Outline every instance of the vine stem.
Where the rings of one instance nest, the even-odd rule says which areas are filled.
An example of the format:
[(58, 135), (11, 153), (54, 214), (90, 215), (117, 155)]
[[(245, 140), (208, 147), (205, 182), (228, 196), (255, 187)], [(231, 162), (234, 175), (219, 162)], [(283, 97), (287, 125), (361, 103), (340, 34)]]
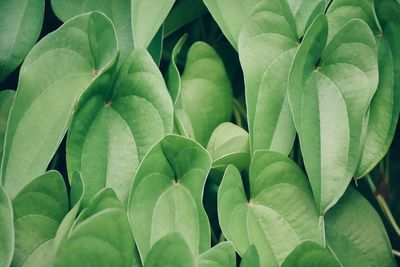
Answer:
[(366, 176), (369, 186), (377, 201), (383, 213), (393, 229), (400, 238), (400, 228), (395, 219), (384, 197), (378, 192), (377, 193), (376, 187), (369, 173)]

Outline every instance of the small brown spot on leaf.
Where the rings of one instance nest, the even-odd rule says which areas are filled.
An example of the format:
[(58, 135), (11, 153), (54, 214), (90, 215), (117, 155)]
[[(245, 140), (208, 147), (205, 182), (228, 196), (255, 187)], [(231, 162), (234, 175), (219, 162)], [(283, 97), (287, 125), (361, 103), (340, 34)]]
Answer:
[(97, 69), (93, 69), (92, 72), (93, 75), (97, 75), (98, 71)]
[(110, 101), (106, 101), (105, 100), (104, 105), (106, 108), (110, 107), (111, 103)]

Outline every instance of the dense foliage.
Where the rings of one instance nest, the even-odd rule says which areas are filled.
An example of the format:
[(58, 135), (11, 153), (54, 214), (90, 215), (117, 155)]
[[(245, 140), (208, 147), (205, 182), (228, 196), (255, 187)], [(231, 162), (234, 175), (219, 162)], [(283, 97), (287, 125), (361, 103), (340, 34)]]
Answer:
[(306, 266), (337, 267), (394, 267), (400, 248), (400, 197), (400, 131), (396, 132), (400, 109), (400, 3), (395, 0), (32, 0), (0, 0), (0, 267), (134, 266), (217, 267), (299, 267)]

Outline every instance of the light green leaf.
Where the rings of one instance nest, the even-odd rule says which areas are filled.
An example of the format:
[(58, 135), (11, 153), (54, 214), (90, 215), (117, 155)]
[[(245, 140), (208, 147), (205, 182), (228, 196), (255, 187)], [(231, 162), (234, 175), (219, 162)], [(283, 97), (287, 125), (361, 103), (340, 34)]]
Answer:
[(224, 65), (218, 54), (212, 47), (205, 43), (201, 42), (196, 42), (189, 50), (187, 57), (186, 65), (181, 80), (181, 87), (177, 102), (175, 105), (177, 109), (183, 109), (187, 114), (190, 119), (193, 130), (197, 141), (205, 147), (213, 131), (219, 124), (230, 120), (232, 113), (232, 107), (233, 103), (232, 90)]
[(122, 202), (126, 203), (130, 186), (139, 163), (152, 145), (161, 139), (164, 135), (172, 132), (173, 124), (173, 106), (164, 81), (162, 75), (151, 57), (145, 49), (138, 49), (133, 52), (121, 67), (115, 80), (110, 76), (100, 79), (87, 90), (79, 104), (78, 110), (69, 130), (67, 144), (67, 163), (68, 171), (71, 175), (76, 170), (80, 170), (85, 181), (85, 194), (82, 205), (86, 205), (88, 200), (92, 197), (103, 187), (110, 187), (114, 189)]
[(259, 149), (267, 149), (283, 153), (287, 155), (290, 151), (296, 134), (286, 93), (288, 76), (291, 64), (298, 47), (298, 39), (295, 22), (289, 6), (285, 0), (272, 0), (270, 1), (262, 1), (252, 12), (248, 20), (244, 25), (239, 38), (239, 55), (244, 74), (246, 98), (247, 114), (250, 138), (250, 149), (251, 153)]
[(171, 57), (171, 61), (168, 67), (167, 72), (167, 83), (169, 91), (169, 92), (174, 103), (175, 105), (179, 97), (181, 89), (181, 78), (179, 70), (176, 63), (177, 59), (178, 56), (183, 46), (188, 38), (188, 34), (184, 34), (178, 41), (175, 45), (172, 51)]
[(21, 266), (22, 267), (47, 267), (52, 266), (54, 259), (54, 252), (53, 248), (54, 244), (54, 239), (50, 239), (42, 244), (25, 260)]
[(298, 246), (291, 252), (282, 265), (282, 267), (342, 267), (339, 263), (334, 257), (327, 249), (323, 247), (318, 244), (311, 241), (305, 241)]
[(173, 5), (176, 0), (166, 0), (162, 1), (154, 0), (131, 0), (131, 12), (132, 34), (134, 37), (134, 42), (135, 48), (146, 48), (154, 37), (167, 16)]
[(244, 255), (248, 248), (254, 244), (260, 256), (261, 266), (279, 266), (294, 248), (303, 241), (311, 240), (322, 244), (322, 230), (307, 178), (296, 164), (280, 153), (264, 150), (258, 150), (254, 155), (251, 162), (249, 173), (250, 199), (248, 200), (244, 190), (241, 176), (237, 169), (231, 165), (227, 168), (218, 193), (218, 212), (220, 225), (224, 236), (235, 245), (236, 249), (240, 255)]
[(339, 261), (343, 267), (363, 266), (374, 267), (391, 267), (396, 266), (392, 253), (390, 242), (383, 224), (379, 216), (371, 205), (354, 189), (350, 187), (338, 203), (326, 215), (325, 219), (327, 246)]
[(250, 158), (249, 143), (248, 133), (237, 125), (227, 122), (221, 124), (216, 128), (212, 134), (208, 143), (207, 149), (211, 156), (213, 160), (212, 168), (223, 172), (228, 165), (231, 164), (238, 168), (240, 170), (247, 168), (250, 162)]
[(261, 266), (260, 263), (259, 255), (257, 249), (254, 245), (251, 245), (247, 250), (243, 257), (242, 256), (242, 260), (240, 264), (240, 267), (259, 267)]
[(198, 261), (198, 267), (236, 267), (236, 257), (235, 250), (231, 242), (221, 242), (215, 246), (205, 252), (199, 256)]
[[(1, 162), (3, 151), (4, 143), (4, 139), (7, 125), (10, 109), (14, 99), (15, 93), (15, 91), (11, 90), (5, 90), (0, 92), (0, 160)], [(2, 184), (1, 178), (0, 180), (0, 184)]]
[(159, 66), (161, 60), (163, 49), (164, 27), (162, 25), (150, 43), (147, 49), (152, 57), (155, 63)]
[(63, 219), (57, 230), (54, 240), (52, 241), (53, 245), (54, 251), (56, 251), (60, 245), (65, 241), (80, 210), (85, 188), (84, 187), (84, 183), (80, 173), (77, 171), (72, 175), (71, 182), (70, 198), (72, 207)]
[(87, 210), (83, 210), (74, 225), (66, 240), (60, 245), (56, 253), (54, 267), (69, 266), (85, 267), (92, 266), (104, 267), (115, 266), (127, 267), (140, 266), (135, 256), (135, 243), (131, 234), (126, 212), (123, 206), (111, 189), (105, 188), (97, 194), (89, 204)]
[(0, 267), (6, 267), (10, 266), (14, 251), (14, 237), (13, 216), (13, 212), (12, 208), (11, 203), (6, 193), (1, 185), (0, 186), (0, 234), (1, 238), (0, 239)]
[(211, 160), (206, 150), (193, 140), (174, 135), (167, 135), (148, 152), (138, 168), (130, 193), (128, 205), (128, 214), (133, 232), (142, 260), (146, 261), (147, 256), (152, 246), (163, 237), (172, 232), (178, 232), (186, 239), (193, 254), (197, 255), (207, 250), (210, 246), (210, 228), (207, 216), (202, 205), (203, 189), (211, 164)]
[(150, 251), (148, 256), (145, 262), (144, 267), (194, 267), (196, 266), (193, 255), (189, 246), (186, 240), (181, 234), (177, 233), (171, 233), (162, 238), (154, 245)]
[[(38, 177), (24, 187), (12, 201), (14, 213), (15, 241), (15, 250), (12, 265), (14, 267), (22, 266), (27, 261), (35, 261), (32, 257), (36, 258), (38, 254), (46, 253), (51, 254), (51, 252), (42, 251), (41, 246), (55, 237), (58, 228), (62, 220), (69, 208), (68, 197), (65, 184), (62, 175), (55, 171), (50, 171)], [(39, 249), (42, 252), (35, 252)]]
[(176, 109), (174, 113), (174, 133), (193, 139), (195, 139), (195, 136), (191, 122), (189, 117), (185, 110), (181, 109)]
[(0, 39), (2, 40), (0, 43), (0, 81), (4, 80), (24, 59), (25, 57), (34, 45), (38, 38), (42, 27), (44, 12), (45, 0), (14, 0), (12, 1), (0, 1)]
[(87, 12), (96, 11), (102, 12), (113, 22), (118, 40), (118, 45), (120, 53), (120, 62), (123, 62), (129, 55), (134, 48), (134, 43), (132, 35), (131, 18), (131, 1), (129, 0), (72, 0), (64, 1), (66, 0), (51, 0), (52, 9), (58, 18), (64, 22), (73, 17)]
[(374, 14), (373, 7), (373, 0), (334, 0), (326, 12), (329, 26), (328, 38), (328, 42), (332, 39), (343, 26), (352, 19), (358, 18), (366, 22), (374, 33), (378, 31)]
[(303, 36), (307, 29), (318, 14), (324, 13), (328, 0), (287, 0), (291, 10), (294, 18), (296, 22), (297, 34), (299, 37)]
[(326, 43), (328, 30), (327, 18), (323, 15), (319, 15), (307, 32), (294, 59), (290, 72), (288, 87), (288, 94), (294, 120), (299, 137), (305, 165), (313, 190), (319, 213), (323, 214), (336, 203), (346, 189), (356, 170), (363, 141), (361, 137), (364, 121), (369, 105), (377, 87), (378, 77), (378, 71), (375, 40), (369, 26), (363, 21), (359, 19), (354, 19), (345, 24), (327, 45)]
[(117, 45), (112, 23), (102, 14), (95, 12), (75, 17), (64, 24), (56, 31), (43, 38), (30, 52), (21, 68), (18, 89), (10, 113), (9, 123), (7, 128), (1, 172), (1, 177), (6, 191), (13, 198), (34, 177), (43, 173), (62, 139), (66, 131), (77, 100), (83, 91), (115, 63), (117, 56)]
[(379, 78), (379, 83), (377, 91), (371, 103), (366, 134), (366, 140), (360, 164), (357, 171), (356, 176), (360, 178), (364, 176), (374, 168), (388, 152), (394, 136), (399, 116), (400, 108), (400, 74), (399, 70), (400, 66), (400, 52), (398, 48), (400, 47), (400, 7), (399, 3), (393, 0), (375, 2), (375, 7), (382, 32), (376, 36), (378, 50)]
[(222, 31), (234, 48), (237, 49), (237, 45), (240, 31), (243, 25), (246, 21), (252, 9), (261, 1), (259, 0), (203, 0), (213, 17), (218, 24)]

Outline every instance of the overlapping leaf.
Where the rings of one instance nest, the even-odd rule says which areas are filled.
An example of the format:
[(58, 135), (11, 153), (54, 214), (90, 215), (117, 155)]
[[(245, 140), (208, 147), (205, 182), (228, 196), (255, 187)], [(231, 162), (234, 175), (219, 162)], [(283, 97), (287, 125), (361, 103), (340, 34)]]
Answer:
[(13, 256), (14, 248), (14, 239), (13, 216), (13, 212), (12, 208), (11, 203), (6, 193), (0, 184), (0, 214), (3, 216), (0, 216), (0, 234), (1, 238), (0, 239), (0, 267), (9, 267)]
[[(16, 267), (21, 266), (31, 266), (25, 262), (34, 262), (39, 265), (47, 259), (52, 260), (52, 250), (50, 245), (63, 218), (68, 211), (69, 206), (67, 193), (63, 178), (58, 172), (50, 171), (38, 177), (24, 187), (12, 201), (14, 213), (15, 241), (15, 249), (12, 266)], [(41, 262), (37, 262), (37, 257), (41, 257)]]
[(0, 43), (0, 82), (6, 77), (23, 61), (25, 57), (34, 45), (38, 38), (42, 27), (44, 12), (45, 0), (15, 0), (11, 1), (0, 1), (0, 39), (2, 40)]
[(67, 165), (70, 175), (76, 170), (80, 170), (85, 181), (85, 196), (83, 200), (83, 205), (103, 187), (112, 187), (122, 201), (126, 203), (130, 186), (132, 182), (137, 166), (151, 146), (158, 141), (165, 135), (172, 132), (173, 122), (173, 107), (164, 81), (160, 72), (150, 56), (145, 49), (138, 49), (133, 51), (118, 72), (115, 81), (113, 76), (109, 75), (99, 80), (89, 88), (79, 103), (79, 107), (68, 134), (67, 147)]
[(180, 84), (175, 84), (179, 88), (174, 90), (178, 92), (175, 108), (185, 111), (190, 121), (191, 127), (197, 141), (205, 147), (214, 129), (223, 122), (229, 121), (231, 117), (233, 100), (232, 93), (232, 89), (223, 63), (216, 51), (212, 47), (205, 43), (201, 42), (196, 42), (189, 50), (185, 67)]
[(322, 214), (335, 204), (346, 189), (356, 170), (363, 141), (361, 135), (367, 110), (377, 87), (378, 77), (378, 69), (375, 40), (368, 24), (359, 19), (354, 19), (345, 24), (337, 33), (327, 45), (328, 23), (325, 15), (319, 15), (307, 32), (294, 59), (290, 72), (288, 87), (288, 93), (292, 112), (297, 131), (299, 135), (300, 143), (306, 169), (310, 179), (319, 212)]
[(252, 12), (241, 32), (239, 40), (239, 55), (244, 74), (246, 98), (247, 114), (250, 138), (250, 149), (252, 153), (259, 149), (268, 149), (286, 154), (290, 152), (295, 136), (295, 131), (286, 92), (289, 69), (298, 46), (298, 38), (296, 30), (296, 25), (289, 6), (285, 0), (273, 0), (269, 1), (262, 1)]
[(379, 216), (371, 205), (354, 189), (350, 187), (340, 201), (326, 215), (325, 219), (327, 246), (340, 262), (340, 266), (349, 267), (355, 266), (384, 267), (391, 267), (396, 266), (387, 234)]
[(213, 17), (216, 21), (223, 32), (234, 48), (235, 46), (236, 50), (239, 37), (240, 31), (248, 16), (252, 10), (261, 0), (221, 0), (217, 1), (213, 0), (203, 0)]
[(204, 253), (198, 257), (198, 266), (201, 267), (236, 267), (236, 256), (235, 251), (233, 245), (229, 242), (221, 242)]
[(61, 243), (57, 250), (54, 263), (54, 267), (67, 266), (119, 266), (124, 267), (141, 266), (140, 261), (135, 252), (135, 244), (130, 229), (128, 220), (124, 206), (117, 198), (114, 192), (110, 189), (106, 188), (99, 192), (89, 203), (87, 209), (83, 210), (77, 219), (68, 235), (68, 238)]
[(167, 135), (148, 152), (138, 169), (131, 190), (128, 205), (128, 213), (132, 229), (142, 260), (146, 262), (147, 256), (152, 246), (163, 237), (172, 232), (178, 232), (186, 239), (193, 254), (197, 256), (207, 250), (210, 246), (210, 229), (208, 220), (202, 204), (203, 189), (211, 164), (211, 160), (207, 152), (196, 142), (181, 136)]
[(225, 237), (233, 242), (239, 254), (243, 256), (249, 247), (254, 243), (260, 256), (261, 266), (279, 266), (294, 248), (298, 246), (302, 241), (311, 240), (322, 244), (322, 231), (315, 205), (312, 197), (312, 193), (304, 173), (299, 169), (295, 163), (279, 153), (262, 150), (255, 153), (252, 159), (249, 175), (250, 193), (250, 200), (247, 199), (240, 174), (235, 167), (231, 166), (227, 168), (218, 193), (218, 211), (220, 224)]
[(212, 168), (222, 172), (224, 172), (225, 168), (230, 164), (234, 165), (236, 167), (240, 170), (247, 168), (250, 162), (250, 158), (249, 143), (248, 133), (243, 129), (231, 123), (226, 122), (221, 124), (216, 128), (212, 134), (208, 143), (207, 149), (211, 156), (213, 160)]
[(75, 17), (67, 22), (56, 31), (50, 34), (39, 42), (30, 52), (21, 68), (18, 89), (10, 113), (10, 117), (6, 135), (1, 172), (1, 177), (5, 189), (12, 198), (34, 177), (43, 173), (61, 141), (70, 121), (77, 99), (85, 89), (115, 63), (117, 56), (117, 45), (112, 23), (102, 14), (95, 12)]
[(156, 242), (152, 249), (151, 249), (147, 258), (145, 262), (144, 267), (163, 267), (167, 266), (180, 267), (196, 267), (195, 259), (190, 248), (188, 243), (182, 235), (178, 233), (170, 233)]
[[(371, 103), (369, 114), (365, 140), (365, 146), (362, 152), (362, 158), (355, 177), (362, 177), (375, 167), (388, 151), (393, 139), (399, 117), (400, 107), (400, 79), (399, 81), (400, 74), (399, 70), (400, 64), (400, 53), (398, 48), (400, 45), (400, 6), (395, 0), (389, 0), (385, 1), (375, 1), (375, 8), (379, 20), (381, 31), (375, 35), (377, 43), (379, 66), (379, 82), (377, 91)], [(376, 32), (379, 30), (373, 28)]]
[[(0, 160), (1, 162), (3, 151), (4, 143), (4, 139), (7, 125), (10, 109), (14, 99), (15, 93), (15, 91), (9, 90), (5, 90), (0, 92)], [(0, 184), (2, 184), (1, 180), (0, 179)]]
[(313, 242), (309, 241), (305, 241), (298, 246), (291, 252), (282, 265), (282, 267), (339, 267), (341, 266), (332, 254), (325, 248)]
[(253, 245), (251, 245), (243, 256), (240, 265), (240, 267), (260, 267), (260, 261), (258, 252), (255, 246)]

